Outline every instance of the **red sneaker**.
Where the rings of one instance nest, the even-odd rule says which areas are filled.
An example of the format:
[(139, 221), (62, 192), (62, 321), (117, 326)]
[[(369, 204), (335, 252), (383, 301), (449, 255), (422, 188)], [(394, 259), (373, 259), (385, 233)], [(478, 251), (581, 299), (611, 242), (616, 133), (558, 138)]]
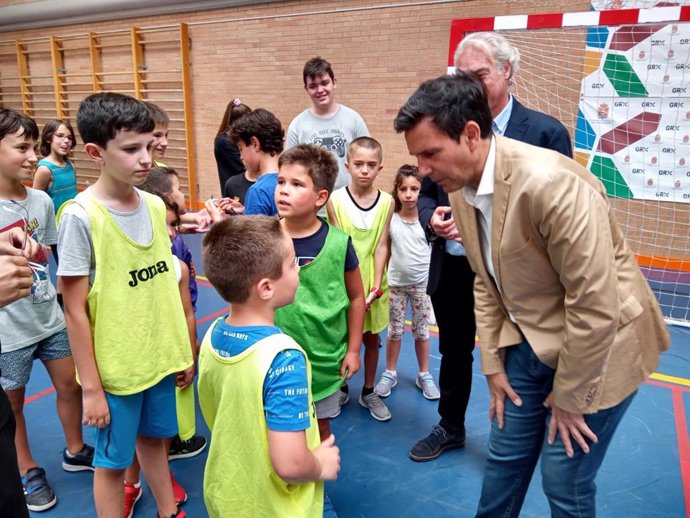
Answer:
[(124, 507), (123, 518), (132, 518), (134, 510), (135, 505), (141, 497), (143, 493), (140, 482), (132, 484), (132, 483), (124, 482)]
[[(170, 516), (170, 518), (186, 518), (186, 515), (183, 510), (178, 508), (176, 514)], [(161, 518), (159, 514), (157, 514), (157, 518)]]
[(178, 506), (186, 502), (188, 497), (186, 492), (184, 488), (178, 483), (171, 472), (170, 474), (173, 491), (175, 501)]

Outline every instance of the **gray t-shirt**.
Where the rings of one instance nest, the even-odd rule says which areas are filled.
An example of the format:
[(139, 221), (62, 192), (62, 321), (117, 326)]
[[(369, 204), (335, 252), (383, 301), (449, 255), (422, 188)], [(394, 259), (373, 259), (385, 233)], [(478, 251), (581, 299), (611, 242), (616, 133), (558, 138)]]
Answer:
[(339, 105), (335, 114), (329, 117), (318, 117), (309, 108), (293, 119), (288, 129), (286, 144), (287, 148), (303, 143), (315, 144), (325, 148), (333, 153), (339, 163), (339, 173), (335, 183), (334, 190), (350, 184), (350, 177), (345, 166), (347, 149), (352, 140), (361, 136), (369, 136), (369, 131), (362, 117), (355, 111), (343, 105)]
[[(92, 191), (88, 188), (75, 197), (75, 202), (66, 207), (61, 217), (58, 240), (59, 257), (58, 276), (82, 276), (89, 275), (91, 285), (95, 275), (95, 261), (90, 226), (87, 213), (84, 207), (93, 196)], [(136, 209), (130, 212), (123, 212), (107, 207), (108, 211), (122, 231), (132, 240), (143, 245), (150, 243), (153, 237), (152, 224), (147, 205), (139, 195), (139, 203)]]
[[(50, 280), (48, 251), (44, 249), (31, 260), (44, 268), (34, 268), (34, 283), (31, 294), (0, 309), (0, 340), (3, 352), (18, 350), (36, 343), (60, 331), (65, 328), (64, 316), (56, 300), (56, 289)], [(0, 200), (0, 232), (15, 227), (26, 228), (33, 239), (45, 247), (56, 244), (57, 236), (54, 207), (51, 198), (43, 191), (27, 188), (27, 197), (23, 200)]]

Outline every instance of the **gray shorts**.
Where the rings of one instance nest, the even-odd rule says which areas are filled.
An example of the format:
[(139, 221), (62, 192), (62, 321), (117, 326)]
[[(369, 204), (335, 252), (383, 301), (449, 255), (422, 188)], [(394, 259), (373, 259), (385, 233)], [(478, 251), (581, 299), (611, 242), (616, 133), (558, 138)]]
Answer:
[(338, 415), (340, 411), (340, 390), (336, 390), (336, 392), (314, 403), (317, 419), (322, 419), (331, 418)]
[(4, 390), (17, 390), (25, 387), (29, 379), (34, 359), (38, 359), (43, 362), (61, 359), (71, 356), (71, 352), (66, 329), (62, 330), (39, 341), (29, 346), (14, 351), (4, 352), (0, 355), (0, 384)]

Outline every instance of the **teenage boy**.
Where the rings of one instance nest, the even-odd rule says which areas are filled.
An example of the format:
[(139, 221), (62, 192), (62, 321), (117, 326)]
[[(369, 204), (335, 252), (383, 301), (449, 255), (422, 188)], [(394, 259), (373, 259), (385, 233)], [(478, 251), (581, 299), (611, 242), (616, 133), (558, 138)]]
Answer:
[(25, 187), (22, 182), (30, 182), (37, 160), (34, 150), (38, 136), (38, 127), (32, 119), (21, 113), (10, 109), (1, 109), (0, 114), (0, 233), (18, 227), (28, 240), (29, 236), (42, 246), (31, 262), (34, 280), (30, 294), (0, 309), (0, 341), (3, 345), (0, 360), (0, 383), (9, 398), (16, 423), (14, 439), (19, 470), (22, 477), (27, 507), (33, 511), (44, 511), (56, 505), (57, 499), (46, 478), (45, 470), (37, 465), (30, 451), (26, 423), (23, 411), (26, 385), (29, 379), (34, 359), (39, 358), (44, 364), (57, 393), (57, 409), (68, 446), (63, 451), (63, 468), (67, 471), (93, 470), (93, 448), (83, 443), (81, 423), (81, 392), (75, 380), (75, 372), (63, 314), (57, 302), (56, 291), (49, 277), (47, 247), (57, 242), (54, 207), (50, 198), (45, 192)]
[(203, 243), (203, 266), (207, 276), (222, 298), (232, 304), (232, 313), (215, 321), (202, 342), (199, 360), (199, 398), (203, 415), (213, 435), (204, 474), (204, 495), (209, 517), (313, 518), (322, 516), (323, 498), (323, 480), (334, 480), (339, 470), (340, 456), (332, 435), (321, 443), (313, 407), (310, 364), (300, 346), (275, 325), (274, 310), (293, 302), (299, 279), (299, 271), (291, 239), (277, 218), (250, 216), (228, 218), (212, 226)]
[(149, 110), (141, 101), (118, 93), (98, 93), (87, 97), (78, 108), (77, 121), (85, 152), (100, 169), (99, 179), (60, 211), (59, 245), (66, 251), (60, 262), (58, 273), (62, 285), (68, 331), (83, 392), (84, 414), (83, 423), (96, 428), (94, 494), (99, 518), (123, 518), (124, 471), (132, 462), (136, 445), (139, 460), (157, 504), (159, 517), (185, 517), (174, 501), (164, 438), (175, 436), (178, 430), (175, 406), (175, 386), (187, 386), (192, 381), (194, 370), (189, 337), (175, 273), (166, 222), (166, 209), (161, 199), (133, 188), (145, 180), (151, 163), (152, 132), (155, 126)]
[(302, 143), (316, 144), (330, 151), (338, 161), (339, 171), (334, 190), (338, 189), (349, 184), (350, 180), (345, 164), (347, 147), (357, 137), (370, 135), (368, 129), (362, 117), (354, 110), (335, 101), (336, 79), (331, 64), (323, 58), (315, 57), (306, 62), (303, 69), (303, 78), (304, 88), (312, 102), (312, 106), (293, 119), (288, 129), (286, 148)]
[(378, 334), (387, 328), (389, 320), (388, 292), (385, 271), (390, 253), (389, 228), (394, 208), (392, 196), (375, 188), (374, 183), (382, 168), (382, 149), (378, 141), (370, 137), (359, 137), (350, 144), (346, 166), (352, 179), (352, 184), (335, 191), (327, 204), (329, 221), (350, 235), (359, 260), (364, 291), (367, 295), (365, 302), (366, 312), (363, 331), (363, 340), (365, 348), (364, 371), (364, 384), (359, 403), (370, 411), (372, 418), (381, 421), (388, 421), (391, 417), (390, 412), (377, 393), (373, 390), (378, 362), (380, 338)]
[(280, 122), (276, 116), (267, 110), (259, 108), (235, 121), (231, 126), (230, 139), (238, 146), (242, 160), (247, 170), (251, 172), (253, 177), (258, 177), (253, 185), (247, 190), (244, 211), (244, 215), (265, 215), (272, 216), (278, 213), (275, 201), (275, 191), (278, 174), (278, 158), (283, 149), (284, 131)]

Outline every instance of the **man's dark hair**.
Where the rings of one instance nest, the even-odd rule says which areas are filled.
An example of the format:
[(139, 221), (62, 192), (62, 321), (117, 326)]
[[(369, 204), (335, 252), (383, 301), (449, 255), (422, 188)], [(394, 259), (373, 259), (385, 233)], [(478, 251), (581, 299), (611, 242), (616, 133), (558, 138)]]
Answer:
[(273, 156), (281, 153), (283, 149), (283, 142), (285, 133), (279, 120), (274, 114), (264, 108), (259, 108), (245, 115), (232, 123), (230, 134), (230, 138), (236, 145), (240, 140), (246, 145), (250, 144), (251, 137), (256, 137), (260, 145), (260, 150)]
[(81, 102), (77, 114), (77, 124), (81, 138), (85, 144), (92, 143), (105, 148), (110, 140), (114, 139), (120, 130), (127, 130), (139, 133), (146, 133), (153, 132), (155, 125), (151, 112), (143, 102), (126, 95), (110, 92), (103, 92), (90, 95)]
[(334, 77), (334, 73), (331, 64), (325, 59), (319, 57), (315, 57), (308, 60), (305, 64), (303, 70), (303, 81), (305, 86), (310, 78), (315, 78), (323, 74), (327, 74), (333, 81)]
[(31, 139), (37, 142), (39, 134), (38, 126), (32, 118), (18, 111), (11, 109), (0, 109), (0, 141), (8, 135), (12, 135), (20, 131), (25, 140)]
[(424, 82), (399, 110), (394, 122), (395, 131), (399, 133), (410, 130), (423, 119), (429, 117), (438, 129), (457, 141), (462, 133), (468, 121), (475, 121), (479, 126), (482, 139), (490, 137), (492, 118), (484, 88), (480, 80), (475, 74), (459, 72), (455, 75), (444, 76)]

